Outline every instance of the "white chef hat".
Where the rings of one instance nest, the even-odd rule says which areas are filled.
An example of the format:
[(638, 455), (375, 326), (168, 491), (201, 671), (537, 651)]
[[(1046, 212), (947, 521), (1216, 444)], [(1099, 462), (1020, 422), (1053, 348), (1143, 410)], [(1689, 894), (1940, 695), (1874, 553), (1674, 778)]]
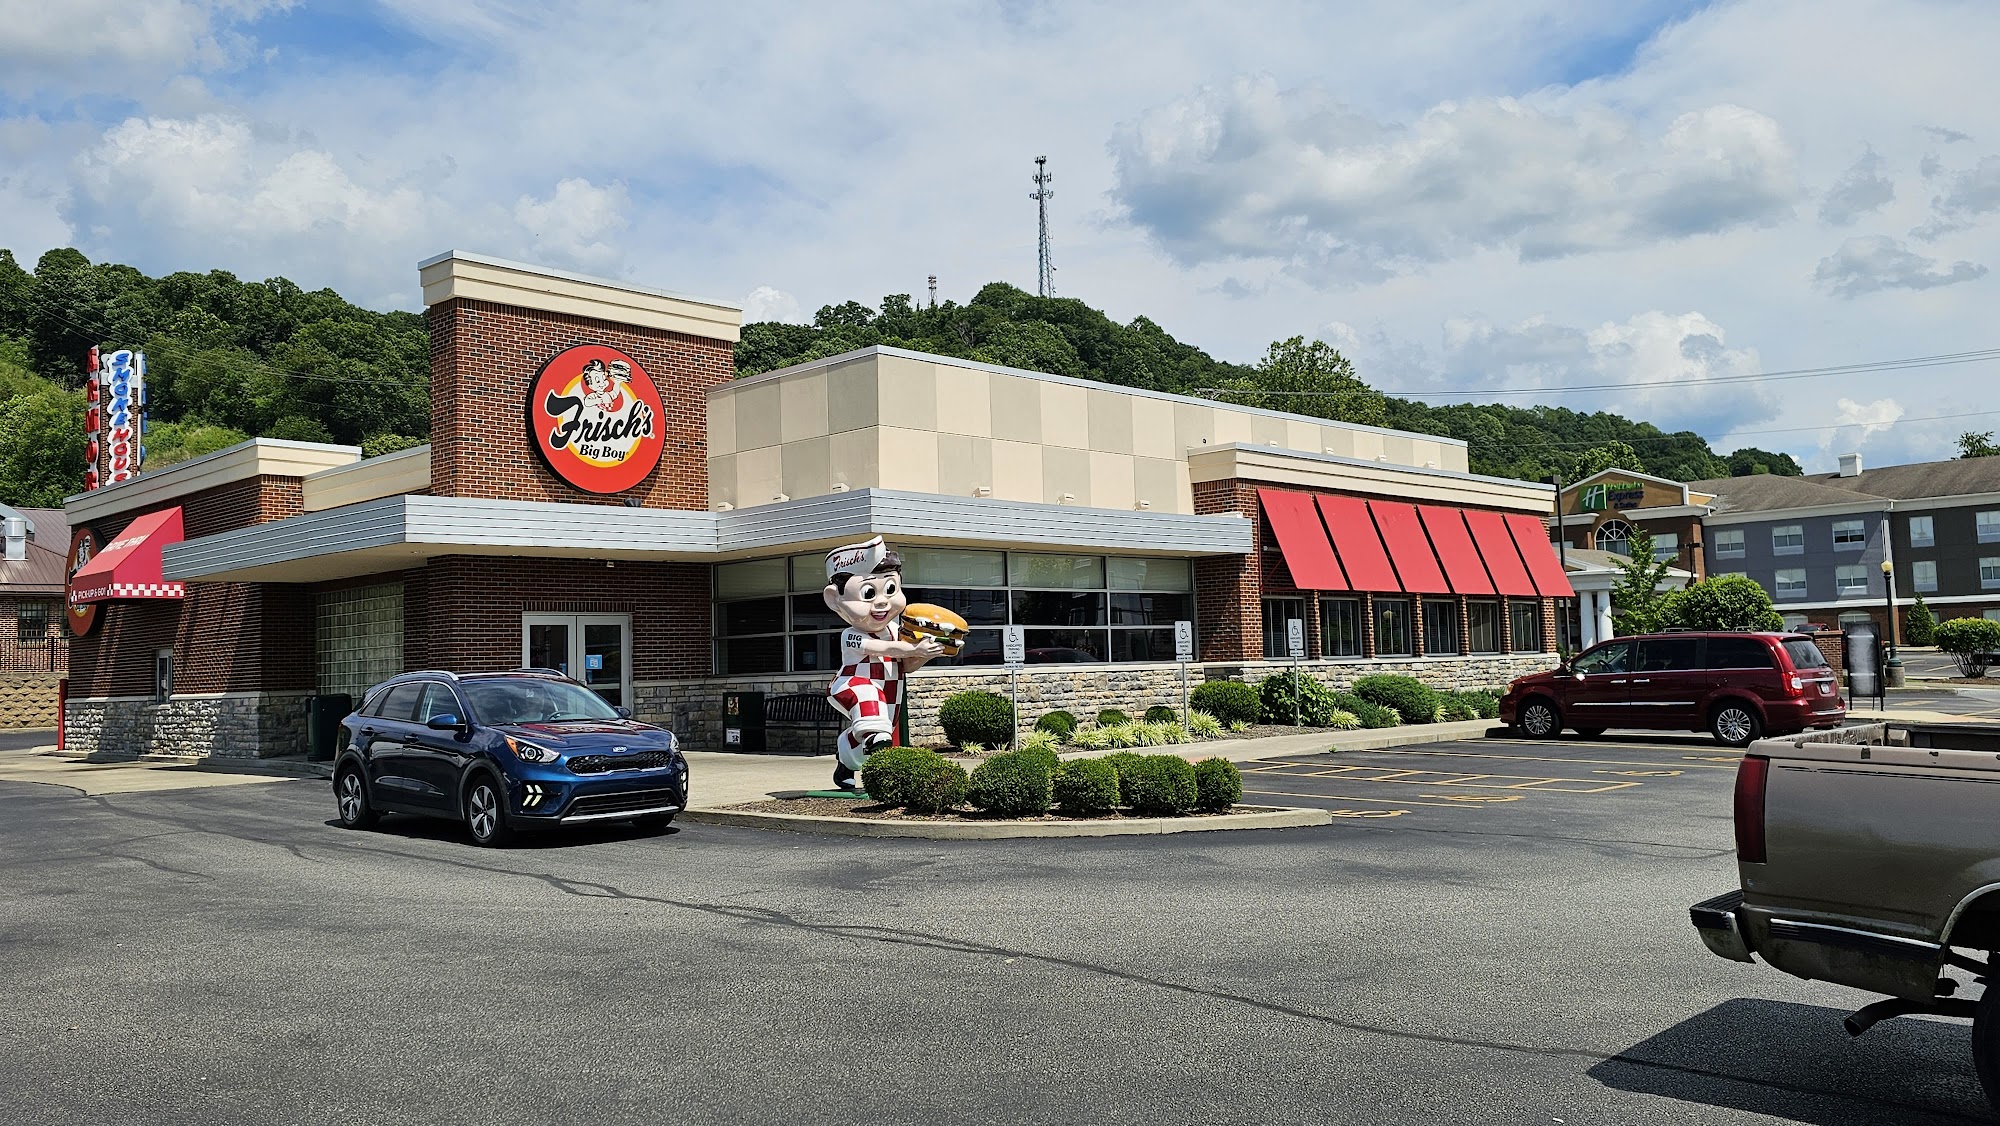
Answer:
[(826, 572), (829, 583), (838, 574), (870, 575), (890, 554), (881, 535), (866, 541), (837, 548), (829, 552), (826, 558)]

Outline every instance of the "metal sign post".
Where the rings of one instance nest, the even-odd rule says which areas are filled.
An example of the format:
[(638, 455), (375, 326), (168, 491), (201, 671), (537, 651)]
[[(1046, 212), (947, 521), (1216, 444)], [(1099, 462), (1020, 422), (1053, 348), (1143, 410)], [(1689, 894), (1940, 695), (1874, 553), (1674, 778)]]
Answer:
[(1194, 658), (1194, 643), (1193, 622), (1185, 620), (1175, 621), (1176, 660), (1178, 664), (1183, 697), (1183, 727), (1188, 726), (1191, 719), (1188, 663)]
[(1301, 725), (1301, 703), (1299, 695), (1299, 665), (1305, 654), (1304, 624), (1302, 619), (1287, 619), (1288, 651), (1294, 663), (1292, 675), (1292, 687), (1294, 700), (1295, 726)]
[(1003, 632), (1003, 661), (1010, 674), (1010, 704), (1013, 716), (1015, 743), (1018, 744), (1020, 721), (1018, 698), (1018, 674), (1025, 661), (1025, 641), (1023, 628), (1019, 626), (1007, 626)]

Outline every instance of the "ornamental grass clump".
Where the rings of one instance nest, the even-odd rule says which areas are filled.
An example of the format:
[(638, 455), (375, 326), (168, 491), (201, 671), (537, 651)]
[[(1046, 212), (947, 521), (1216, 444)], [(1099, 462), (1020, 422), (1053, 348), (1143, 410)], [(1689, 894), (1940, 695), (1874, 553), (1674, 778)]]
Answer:
[(1035, 730), (1049, 734), (1060, 742), (1068, 742), (1079, 726), (1076, 716), (1066, 710), (1059, 709), (1045, 714), (1036, 721)]
[(1062, 764), (1054, 779), (1054, 796), (1056, 803), (1064, 813), (1073, 816), (1099, 816), (1114, 811), (1120, 803), (1120, 783), (1118, 771), (1110, 761), (1101, 758), (1073, 760)]
[(964, 796), (971, 804), (995, 816), (1013, 818), (1037, 816), (1047, 813), (1052, 797), (1052, 781), (1049, 763), (1042, 756), (1016, 751), (993, 756), (977, 767), (971, 774)]
[(1036, 730), (1023, 735), (1017, 742), (1016, 749), (1022, 752), (1032, 752), (1046, 754), (1049, 760), (1054, 763), (1059, 757), (1057, 750), (1058, 742), (1055, 736), (1046, 731)]
[(1336, 708), (1329, 713), (1327, 727), (1340, 730), (1351, 730), (1358, 729), (1362, 726), (1362, 722), (1354, 713)]
[(1404, 724), (1421, 724), (1434, 722), (1440, 702), (1436, 691), (1412, 677), (1393, 675), (1376, 675), (1357, 679), (1352, 688), (1353, 694), (1372, 703), (1395, 711)]
[(1112, 747), (1110, 729), (1094, 726), (1077, 728), (1070, 740), (1070, 745), (1078, 749), (1096, 751)]
[(1336, 694), (1334, 702), (1336, 710), (1346, 712), (1356, 717), (1361, 727), (1367, 729), (1384, 729), (1398, 726), (1402, 723), (1396, 712), (1351, 694)]
[(1257, 690), (1242, 682), (1225, 680), (1212, 680), (1195, 687), (1190, 696), (1191, 707), (1212, 716), (1226, 727), (1239, 722), (1249, 725), (1258, 721), (1262, 710), (1262, 704)]
[(1126, 723), (1110, 726), (1104, 726), (1098, 729), (1105, 732), (1109, 747), (1128, 748), (1141, 746), (1141, 732), (1133, 725)]
[(1221, 737), (1226, 729), (1218, 718), (1204, 711), (1195, 710), (1190, 713), (1188, 727), (1190, 734), (1197, 739), (1212, 739)]
[(1177, 816), (1192, 811), (1199, 797), (1193, 765), (1178, 756), (1161, 754), (1140, 757), (1120, 771), (1122, 796), (1135, 814), (1146, 816)]
[(1196, 789), (1195, 809), (1205, 812), (1224, 812), (1242, 799), (1242, 780), (1239, 768), (1231, 761), (1218, 757), (1200, 761), (1192, 766)]
[(1013, 706), (1007, 698), (991, 692), (973, 690), (957, 693), (945, 700), (938, 713), (938, 720), (951, 744), (963, 747), (971, 744), (1004, 745), (1012, 743), (1016, 734)]

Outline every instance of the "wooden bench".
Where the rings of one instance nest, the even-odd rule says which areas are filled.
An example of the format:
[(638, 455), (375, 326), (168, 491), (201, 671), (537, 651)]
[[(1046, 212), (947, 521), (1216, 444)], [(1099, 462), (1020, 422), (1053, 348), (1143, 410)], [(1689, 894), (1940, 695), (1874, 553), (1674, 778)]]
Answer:
[(812, 730), (813, 736), (810, 747), (813, 754), (831, 752), (832, 744), (824, 739), (822, 731), (837, 735), (846, 725), (846, 720), (824, 693), (793, 693), (768, 696), (764, 703), (764, 721), (767, 732), (777, 729)]

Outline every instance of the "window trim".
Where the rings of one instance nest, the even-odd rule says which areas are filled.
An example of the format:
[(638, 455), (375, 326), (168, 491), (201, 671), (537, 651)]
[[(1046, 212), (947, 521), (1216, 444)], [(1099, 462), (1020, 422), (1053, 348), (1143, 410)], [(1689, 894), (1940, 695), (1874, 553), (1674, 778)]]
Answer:
[[(1507, 635), (1506, 640), (1507, 652), (1514, 654), (1547, 652), (1546, 642), (1542, 635), (1544, 631), (1542, 599), (1510, 598), (1505, 600), (1507, 608)], [(1533, 606), (1532, 616), (1536, 626), (1532, 647), (1523, 647), (1520, 631), (1515, 628), (1513, 614), (1517, 606)]]
[(1980, 557), (1978, 563), (1978, 572), (1982, 591), (2000, 589), (2000, 557)]
[(1975, 538), (1978, 543), (1991, 543), (2000, 542), (2000, 510), (1982, 510), (1975, 513)]
[[(1464, 647), (1459, 639), (1463, 621), (1458, 601), (1447, 596), (1431, 596), (1423, 599), (1421, 613), (1425, 656), (1465, 656)], [(1434, 607), (1448, 612), (1440, 615), (1452, 618), (1451, 640), (1448, 648), (1433, 648), (1431, 634), (1433, 626), (1431, 612)]]
[[(1907, 538), (1911, 547), (1935, 547), (1935, 529), (1933, 515), (1914, 515), (1908, 518), (1907, 529)], [(1920, 540), (1916, 530), (1919, 520), (1923, 523), (1925, 529)]]
[[(1911, 562), (1911, 580), (1913, 593), (1935, 593), (1937, 589), (1937, 566), (1934, 560), (1916, 560)], [(1928, 579), (1922, 577), (1926, 568), (1929, 575)]]
[[(1713, 541), (1713, 557), (1717, 559), (1739, 559), (1747, 556), (1747, 538), (1742, 528), (1727, 529), (1716, 529)], [(1733, 542), (1726, 537), (1734, 537)]]
[[(1832, 545), (1835, 551), (1863, 551), (1867, 546), (1867, 530), (1866, 521), (1862, 519), (1844, 519), (1834, 521), (1831, 526)], [(1858, 533), (1858, 538), (1843, 540), (1842, 536), (1844, 527)]]
[[(1503, 599), (1468, 599), (1464, 605), (1465, 630), (1468, 642), (1466, 656), (1496, 656), (1505, 654), (1508, 628), (1506, 604)], [(1472, 619), (1473, 607), (1490, 608), (1494, 615), (1492, 626), (1494, 640), (1492, 649), (1482, 649), (1478, 647), (1477, 634)]]
[[(1392, 657), (1415, 657), (1417, 633), (1415, 598), (1409, 595), (1377, 596), (1372, 601), (1370, 611), (1370, 628), (1374, 639), (1373, 656), (1377, 658)], [(1404, 611), (1405, 648), (1387, 653), (1381, 647), (1380, 617), (1384, 607), (1390, 605), (1400, 605)]]
[[(1809, 596), (1809, 576), (1806, 568), (1787, 568), (1775, 570), (1773, 574), (1772, 593), (1774, 599), (1803, 599)], [(1788, 585), (1783, 577), (1788, 574), (1799, 575), (1796, 591), (1788, 591), (1784, 588)]]
[[(1864, 597), (1868, 596), (1868, 568), (1863, 564), (1838, 565), (1835, 569), (1835, 590), (1837, 598)], [(1849, 582), (1855, 572), (1859, 573), (1859, 588), (1852, 587)]]
[[(1367, 609), (1365, 600), (1357, 596), (1324, 596), (1319, 599), (1320, 625), (1320, 660), (1351, 660), (1365, 658), (1367, 645)], [(1350, 653), (1334, 653), (1329, 651), (1329, 640), (1336, 635), (1329, 627), (1328, 605), (1336, 603), (1353, 607), (1353, 623), (1355, 627), (1353, 642), (1354, 650)]]
[[(1805, 553), (1803, 525), (1772, 526), (1770, 533), (1773, 555), (1801, 555)], [(1779, 540), (1781, 532), (1787, 540), (1797, 537), (1797, 545), (1788, 544), (1780, 545)]]

